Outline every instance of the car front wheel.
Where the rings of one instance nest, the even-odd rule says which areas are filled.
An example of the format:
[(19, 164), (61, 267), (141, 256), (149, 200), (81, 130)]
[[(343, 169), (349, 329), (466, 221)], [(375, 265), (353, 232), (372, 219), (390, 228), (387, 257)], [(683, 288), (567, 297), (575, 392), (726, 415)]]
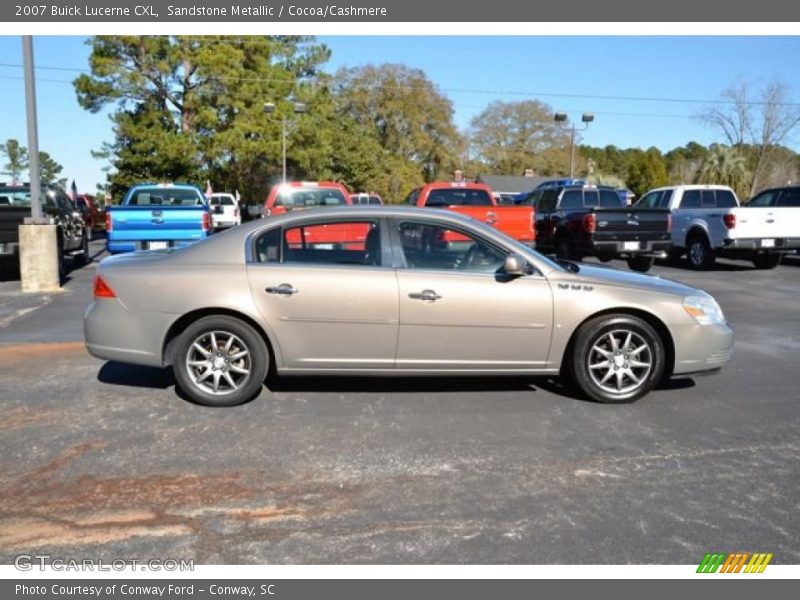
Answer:
[(201, 318), (186, 329), (180, 336), (174, 350), (173, 367), (176, 381), (180, 390), (194, 402), (209, 406), (234, 406), (251, 400), (260, 392), (268, 370), (269, 354), (267, 347), (260, 335), (249, 325), (233, 317), (220, 315)]
[(575, 382), (588, 397), (603, 403), (622, 403), (636, 401), (653, 389), (663, 376), (665, 365), (664, 344), (657, 332), (647, 322), (634, 316), (617, 314), (600, 316), (585, 323), (578, 331), (571, 357), (571, 369)]
[(780, 263), (783, 255), (775, 253), (777, 254), (756, 254), (753, 258), (753, 264), (758, 269), (764, 270), (775, 269)]
[(639, 272), (648, 272), (651, 268), (653, 264), (654, 260), (652, 257), (644, 256), (637, 256), (628, 259), (627, 262), (628, 265), (631, 270)]

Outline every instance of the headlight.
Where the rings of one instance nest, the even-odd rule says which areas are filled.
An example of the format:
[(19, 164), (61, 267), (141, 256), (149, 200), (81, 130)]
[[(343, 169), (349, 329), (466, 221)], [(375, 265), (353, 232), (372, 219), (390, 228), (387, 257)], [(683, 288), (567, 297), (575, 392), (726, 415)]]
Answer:
[(683, 305), (684, 310), (700, 324), (704, 325), (725, 324), (725, 319), (722, 310), (716, 301), (709, 296), (689, 296), (684, 299)]

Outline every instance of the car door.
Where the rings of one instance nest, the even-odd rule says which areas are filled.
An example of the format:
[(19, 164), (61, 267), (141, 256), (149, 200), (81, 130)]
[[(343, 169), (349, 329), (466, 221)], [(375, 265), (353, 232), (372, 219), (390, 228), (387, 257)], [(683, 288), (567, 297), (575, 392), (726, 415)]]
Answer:
[(252, 297), (263, 319), (267, 322), (279, 348), (284, 370), (394, 369), (398, 323), (398, 301), (397, 280), (394, 270), (384, 266), (388, 245), (378, 219), (319, 219), (268, 229), (256, 236), (252, 258), (248, 264), (248, 275)]
[(419, 371), (521, 371), (541, 367), (547, 359), (552, 331), (552, 296), (548, 281), (539, 273), (518, 277), (503, 275), (502, 269), (508, 250), (481, 237), (468, 229), (421, 219), (397, 219), (392, 222), (392, 237), (402, 265), (397, 271), (399, 290), (399, 330), (397, 350), (397, 368)]

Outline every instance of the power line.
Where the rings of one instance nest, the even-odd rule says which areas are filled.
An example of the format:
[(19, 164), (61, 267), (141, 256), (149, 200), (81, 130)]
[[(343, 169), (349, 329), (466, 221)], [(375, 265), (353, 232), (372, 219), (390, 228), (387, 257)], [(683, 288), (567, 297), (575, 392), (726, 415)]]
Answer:
[[(647, 102), (694, 104), (744, 104), (750, 106), (761, 106), (768, 105), (790, 107), (800, 107), (800, 102), (792, 102), (774, 103), (762, 101), (748, 101), (740, 102), (733, 100), (719, 99), (715, 100), (692, 98), (636, 96), (609, 95), (507, 90), (468, 88), (443, 88), (434, 86), (439, 92), (476, 94), (502, 96), (517, 96), (533, 98), (540, 97), (591, 100)], [(267, 83), (291, 83), (284, 79), (260, 77), (210, 76), (208, 81), (256, 82)], [(373, 89), (410, 90), (416, 89), (429, 90), (430, 86), (418, 85), (379, 84), (365, 87)], [(68, 71), (90, 74), (90, 70), (77, 68), (54, 66), (37, 66), (37, 69), (45, 70)], [(314, 85), (327, 85), (342, 86), (341, 82), (337, 83), (336, 78), (332, 77), (328, 81), (298, 80), (299, 83)], [(21, 68), (21, 64), (7, 63), (0, 63), (0, 67)]]

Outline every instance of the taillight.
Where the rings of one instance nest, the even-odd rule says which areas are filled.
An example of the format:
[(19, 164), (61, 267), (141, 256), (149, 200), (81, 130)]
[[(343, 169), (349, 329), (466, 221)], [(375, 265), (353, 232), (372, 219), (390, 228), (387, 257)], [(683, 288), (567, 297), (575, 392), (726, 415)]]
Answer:
[(724, 214), (723, 217), (723, 222), (725, 226), (729, 229), (735, 228), (736, 224), (736, 214)]
[(108, 285), (100, 275), (96, 275), (94, 281), (94, 298), (116, 298), (116, 295), (112, 289)]
[(112, 220), (111, 215), (108, 211), (105, 216), (105, 222), (106, 230), (107, 232), (112, 231)]
[(203, 230), (208, 231), (210, 228), (211, 224), (211, 220), (210, 215), (208, 212), (204, 212), (203, 215), (202, 222), (202, 226)]
[(234, 210), (234, 216), (236, 219), (239, 215), (239, 210), (240, 209), (236, 208)]
[(592, 213), (584, 215), (582, 220), (583, 228), (586, 233), (595, 233), (596, 229), (596, 216)]
[(536, 241), (536, 225), (535, 212), (535, 208), (531, 207), (531, 221), (532, 239)]
[(667, 232), (670, 233), (671, 233), (672, 227), (672, 218), (671, 213), (667, 215)]

